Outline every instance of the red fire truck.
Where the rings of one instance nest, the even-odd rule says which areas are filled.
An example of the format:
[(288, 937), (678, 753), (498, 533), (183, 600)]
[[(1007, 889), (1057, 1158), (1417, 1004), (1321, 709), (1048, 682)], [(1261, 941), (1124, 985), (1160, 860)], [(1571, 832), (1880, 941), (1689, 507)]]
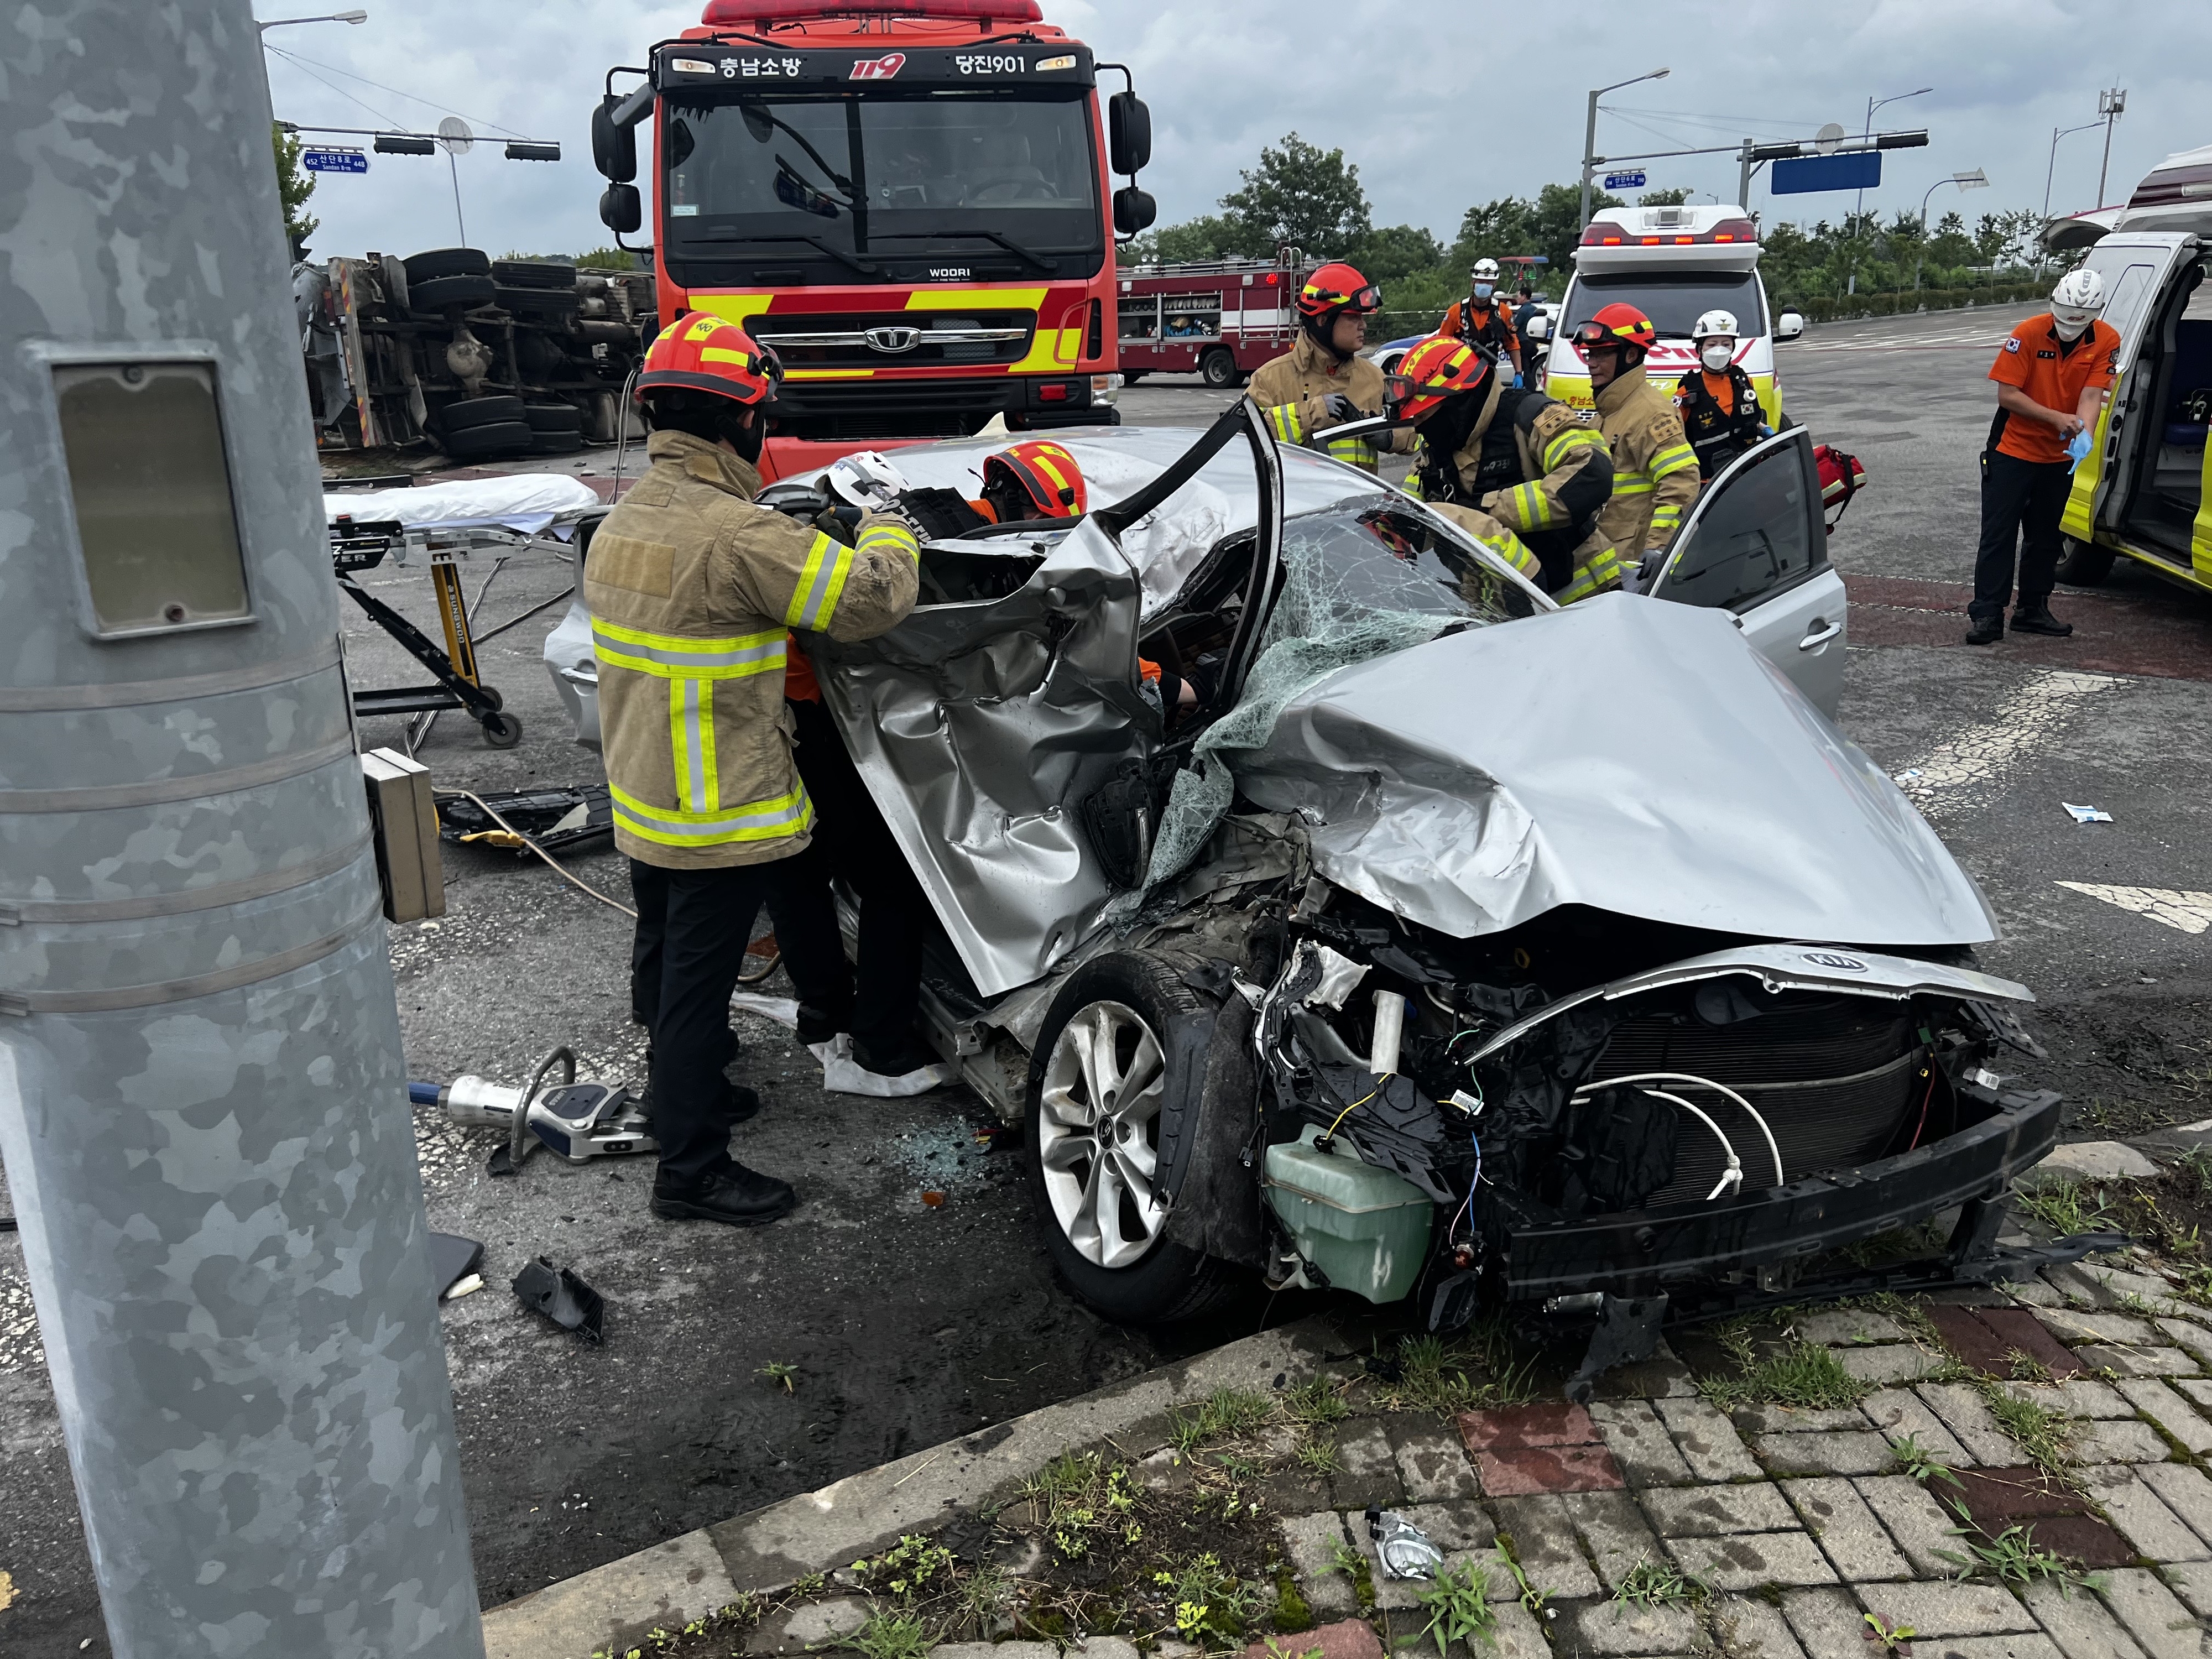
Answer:
[[(593, 120), (594, 160), (609, 182), (599, 211), (618, 238), (642, 222), (635, 126), (653, 117), (654, 250), (662, 322), (696, 309), (726, 316), (776, 349), (787, 371), (763, 470), (771, 478), (811, 468), (858, 447), (975, 433), (997, 415), (1017, 431), (1118, 420), (1109, 401), (1116, 368), (1115, 240), (1150, 224), (1154, 204), (1133, 178), (1150, 156), (1150, 114), (1131, 87), (1100, 101), (1097, 65), (1089, 47), (1047, 23), (1034, 0), (708, 0), (701, 26), (653, 46), (647, 67), (614, 69)], [(1129, 176), (1109, 197), (1109, 172)], [(645, 77), (617, 92), (617, 76)]]
[(1293, 303), (1304, 275), (1296, 250), (1285, 249), (1275, 263), (1234, 260), (1121, 268), (1119, 279), (1118, 316), (1121, 371), (1129, 382), (1148, 372), (1196, 372), (1212, 386), (1237, 386), (1255, 369), (1292, 348), (1297, 323)]

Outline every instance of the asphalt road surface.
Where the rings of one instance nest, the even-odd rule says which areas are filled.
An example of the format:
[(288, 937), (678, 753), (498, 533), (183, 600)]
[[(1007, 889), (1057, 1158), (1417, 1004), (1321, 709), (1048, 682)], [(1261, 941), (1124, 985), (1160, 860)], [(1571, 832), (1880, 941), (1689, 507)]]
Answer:
[[(433, 1226), (485, 1241), (484, 1290), (444, 1310), (483, 1601), (490, 1606), (672, 1535), (1121, 1376), (1300, 1310), (1254, 1306), (1203, 1331), (1133, 1334), (1092, 1319), (1051, 1282), (1014, 1159), (977, 1143), (988, 1112), (960, 1091), (895, 1103), (824, 1095), (813, 1062), (775, 1024), (741, 1014), (749, 1073), (769, 1107), (738, 1134), (738, 1156), (798, 1182), (805, 1205), (791, 1220), (757, 1232), (654, 1223), (646, 1212), (650, 1166), (611, 1160), (573, 1171), (541, 1155), (514, 1180), (484, 1174), (489, 1140), (416, 1114)], [(1869, 480), (1832, 544), (1854, 599), (1844, 729), (1912, 789), (2003, 919), (2005, 938), (1982, 958), (2043, 999), (2033, 1024), (2051, 1055), (2020, 1073), (2069, 1095), (2072, 1134), (2097, 1137), (2212, 1116), (2211, 950), (2212, 602), (2123, 570), (2096, 593), (2060, 592), (2075, 639), (1961, 645), (1977, 522), (1974, 459), (1992, 407), (1985, 368), (2015, 309), (1826, 327), (1781, 351), (1787, 406), (1822, 439), (1863, 457)], [(626, 1018), (627, 918), (509, 854), (453, 849), (443, 921), (392, 930), (410, 1076), (441, 1079), (467, 1071), (518, 1084), (550, 1046), (574, 1044), (586, 1075), (634, 1076), (642, 1048)], [(0, 1656), (106, 1651), (15, 1237), (0, 1234), (0, 1561), (17, 1598), (0, 1616)], [(538, 655), (558, 606), (485, 647), (483, 672), (526, 725), (520, 747), (496, 752), (448, 714), (421, 752), (439, 781), (480, 789), (598, 780), (597, 756), (572, 744)], [(587, 1349), (519, 1310), (507, 1283), (536, 1254), (574, 1267), (607, 1297), (607, 1346)], [(1123, 394), (1126, 419), (1202, 427), (1236, 394), (1156, 378)], [(507, 566), (479, 613), (479, 630), (565, 588), (566, 564), (532, 557)], [(398, 684), (413, 671), (386, 636), (349, 618), (348, 657), (357, 685)], [(435, 610), (422, 569), (374, 572), (370, 586), (434, 632)], [(574, 860), (582, 879), (626, 899), (622, 862), (605, 850)], [(2109, 811), (2113, 823), (2077, 825), (2060, 804)], [(795, 1366), (789, 1392), (763, 1369)], [(397, 720), (366, 733), (396, 742)]]

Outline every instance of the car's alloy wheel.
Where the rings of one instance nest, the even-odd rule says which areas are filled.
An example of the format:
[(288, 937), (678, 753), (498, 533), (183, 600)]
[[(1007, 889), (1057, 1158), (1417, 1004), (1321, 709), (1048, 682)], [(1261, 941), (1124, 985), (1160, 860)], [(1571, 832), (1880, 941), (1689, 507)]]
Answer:
[(1045, 1191), (1058, 1227), (1085, 1261), (1109, 1270), (1127, 1267), (1143, 1258), (1158, 1243), (1166, 1214), (1157, 1195), (1161, 1109), (1164, 1093), (1166, 1062), (1157, 1036), (1137, 1012), (1119, 1002), (1101, 1000), (1081, 1008), (1063, 1026), (1050, 1053), (1042, 1081), (1037, 1151)]

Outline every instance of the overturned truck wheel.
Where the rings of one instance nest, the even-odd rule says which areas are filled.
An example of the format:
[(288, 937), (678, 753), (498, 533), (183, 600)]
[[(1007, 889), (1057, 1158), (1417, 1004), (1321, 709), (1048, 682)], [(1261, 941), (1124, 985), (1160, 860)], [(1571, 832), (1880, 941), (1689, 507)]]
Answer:
[[(1080, 1299), (1115, 1323), (1146, 1325), (1196, 1317), (1224, 1298), (1237, 1285), (1236, 1267), (1183, 1239), (1198, 1236), (1184, 1217), (1170, 1218), (1172, 1200), (1208, 1158), (1205, 1134), (1209, 1077), (1217, 1068), (1217, 1010), (1183, 980), (1183, 964), (1139, 952), (1104, 955), (1077, 969), (1056, 997), (1039, 1032), (1030, 1069), (1027, 1129), (1030, 1182), (1054, 1268)], [(1224, 1113), (1249, 1102), (1217, 1102)]]

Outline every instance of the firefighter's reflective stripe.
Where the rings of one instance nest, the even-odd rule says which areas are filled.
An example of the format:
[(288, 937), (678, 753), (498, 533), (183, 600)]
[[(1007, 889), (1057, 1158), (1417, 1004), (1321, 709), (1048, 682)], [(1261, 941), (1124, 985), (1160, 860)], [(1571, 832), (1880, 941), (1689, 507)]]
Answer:
[(672, 678), (669, 682), (671, 738), (678, 799), (690, 811), (702, 813), (720, 809), (719, 779), (715, 760), (712, 680), (698, 678)]
[(915, 536), (902, 525), (893, 523), (878, 523), (863, 530), (858, 538), (854, 551), (860, 552), (896, 551), (911, 561), (918, 562), (919, 546)]
[(666, 678), (731, 678), (783, 671), (786, 661), (786, 635), (780, 629), (737, 636), (698, 638), (647, 632), (594, 617), (592, 624), (593, 651), (602, 664)]
[(1593, 445), (1603, 446), (1603, 437), (1595, 428), (1586, 426), (1575, 426), (1560, 432), (1547, 445), (1541, 459), (1544, 470), (1547, 472), (1558, 470), (1576, 448)]
[(1565, 605), (1617, 586), (1621, 580), (1621, 568), (1611, 548), (1601, 547), (1575, 568), (1568, 583), (1553, 596), (1559, 604)]
[(632, 835), (665, 846), (693, 848), (788, 838), (806, 832), (811, 826), (814, 814), (802, 783), (783, 796), (729, 808), (697, 811), (658, 807), (641, 800), (610, 781), (611, 805), (617, 821)]
[(1539, 481), (1515, 485), (1507, 494), (1516, 521), (1523, 530), (1538, 530), (1553, 527), (1564, 517), (1553, 511), (1553, 503)]
[(1377, 453), (1373, 445), (1364, 437), (1330, 440), (1324, 432), (1322, 436), (1327, 452), (1333, 459), (1370, 472), (1377, 471), (1379, 465)]
[(1499, 538), (1482, 538), (1484, 544), (1503, 558), (1522, 574), (1532, 581), (1540, 581), (1541, 566), (1540, 559), (1510, 530), (1503, 530)]
[(1293, 445), (1302, 444), (1306, 434), (1297, 404), (1292, 403), (1270, 407), (1264, 413), (1270, 428), (1279, 442)]
[(817, 532), (809, 551), (784, 620), (789, 626), (818, 631), (826, 628), (850, 571), (855, 550)]
[[(1698, 465), (1693, 447), (1685, 441), (1662, 449), (1652, 457), (1642, 489), (1647, 491), (1656, 487), (1656, 482), (1686, 468), (1695, 470)], [(1647, 534), (1647, 546), (1659, 546), (1678, 529), (1682, 512), (1679, 504), (1663, 501), (1655, 508)]]

